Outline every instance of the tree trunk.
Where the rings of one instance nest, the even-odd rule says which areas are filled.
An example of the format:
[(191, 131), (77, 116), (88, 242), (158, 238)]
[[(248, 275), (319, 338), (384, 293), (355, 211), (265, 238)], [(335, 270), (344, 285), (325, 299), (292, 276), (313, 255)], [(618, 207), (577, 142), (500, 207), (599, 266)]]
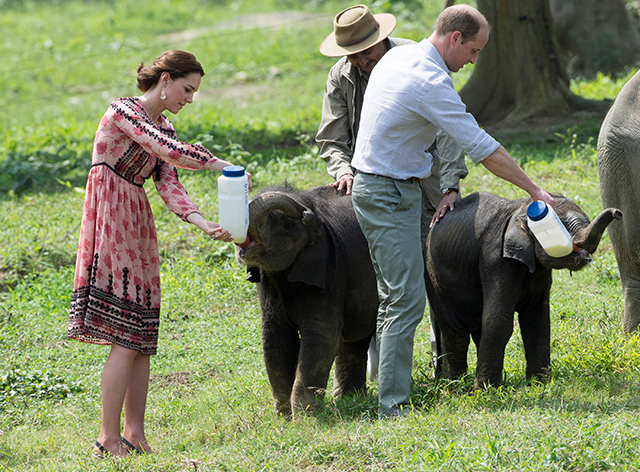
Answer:
[(489, 41), (478, 57), (473, 74), (459, 94), (469, 110), (483, 126), (501, 121), (517, 121), (527, 117), (549, 114), (554, 115), (568, 113), (576, 109), (580, 101), (570, 90), (568, 77), (560, 57), (548, 0), (477, 0), (478, 9), (485, 15), (492, 28)]
[(624, 73), (640, 59), (640, 33), (637, 18), (628, 14), (624, 0), (550, 0), (550, 8), (556, 25), (557, 37), (563, 55), (568, 66), (567, 71), (571, 77), (583, 76), (592, 77), (599, 71), (607, 74)]

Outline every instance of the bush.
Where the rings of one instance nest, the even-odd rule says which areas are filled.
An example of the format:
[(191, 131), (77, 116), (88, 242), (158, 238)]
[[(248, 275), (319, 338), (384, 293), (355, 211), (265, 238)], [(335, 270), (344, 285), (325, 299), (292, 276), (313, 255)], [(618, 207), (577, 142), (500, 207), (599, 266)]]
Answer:
[(28, 402), (35, 400), (57, 400), (64, 399), (73, 394), (78, 393), (86, 392), (77, 378), (70, 381), (55, 373), (44, 371), (25, 372), (20, 370), (15, 370), (0, 375), (0, 410), (9, 403), (14, 403), (18, 401)]
[(56, 182), (65, 181), (78, 182), (86, 178), (87, 170), (91, 164), (91, 153), (81, 145), (64, 143), (59, 145), (53, 145), (31, 150), (24, 149), (20, 150), (16, 149), (9, 152), (6, 159), (0, 163), (0, 192), (11, 191), (18, 194), (28, 190), (39, 189), (56, 186)]

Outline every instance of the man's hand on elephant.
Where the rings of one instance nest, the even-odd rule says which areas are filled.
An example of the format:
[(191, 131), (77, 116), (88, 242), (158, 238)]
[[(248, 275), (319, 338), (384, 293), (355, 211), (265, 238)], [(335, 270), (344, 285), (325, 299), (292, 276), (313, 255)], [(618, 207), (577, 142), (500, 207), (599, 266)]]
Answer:
[(454, 190), (445, 195), (442, 199), (438, 206), (430, 223), (430, 228), (440, 221), (449, 210), (453, 211), (455, 202), (458, 196), (458, 192)]
[(556, 200), (547, 192), (541, 189), (538, 189), (540, 190), (536, 192), (531, 194), (532, 199), (535, 201), (539, 200), (543, 201), (548, 204), (553, 208), (555, 209), (556, 207)]
[(351, 193), (354, 177), (352, 174), (347, 173), (340, 176), (332, 185), (339, 191), (346, 189), (346, 195), (352, 194)]

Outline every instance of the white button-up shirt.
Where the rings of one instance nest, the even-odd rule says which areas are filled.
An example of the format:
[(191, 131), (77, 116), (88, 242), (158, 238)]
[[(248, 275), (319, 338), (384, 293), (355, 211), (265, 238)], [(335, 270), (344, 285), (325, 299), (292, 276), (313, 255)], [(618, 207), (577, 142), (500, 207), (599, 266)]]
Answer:
[(390, 49), (373, 69), (365, 95), (357, 142), (351, 166), (361, 172), (381, 175), (402, 180), (414, 177), (425, 178), (430, 175), (433, 158), (427, 150), (434, 141), (437, 130), (441, 129), (456, 140), (474, 162), (481, 162), (499, 147), (499, 143), (481, 128), (472, 115), (468, 113), (450, 78), (448, 68), (437, 49), (426, 38), (421, 43)]

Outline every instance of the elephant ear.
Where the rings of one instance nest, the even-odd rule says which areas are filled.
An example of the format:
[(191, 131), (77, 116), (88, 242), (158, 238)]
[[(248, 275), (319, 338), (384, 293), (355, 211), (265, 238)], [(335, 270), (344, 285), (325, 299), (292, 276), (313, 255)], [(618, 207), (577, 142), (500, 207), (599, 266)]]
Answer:
[(312, 224), (314, 225), (313, 231), (316, 233), (309, 244), (300, 250), (288, 274), (288, 281), (292, 283), (299, 282), (318, 287), (323, 291), (329, 291), (335, 286), (335, 245), (330, 231), (323, 231), (321, 227), (321, 223), (314, 217)]
[(526, 229), (526, 218), (521, 210), (514, 213), (509, 220), (505, 230), (503, 242), (503, 257), (517, 260), (525, 264), (532, 274), (536, 267), (535, 245), (532, 234)]

